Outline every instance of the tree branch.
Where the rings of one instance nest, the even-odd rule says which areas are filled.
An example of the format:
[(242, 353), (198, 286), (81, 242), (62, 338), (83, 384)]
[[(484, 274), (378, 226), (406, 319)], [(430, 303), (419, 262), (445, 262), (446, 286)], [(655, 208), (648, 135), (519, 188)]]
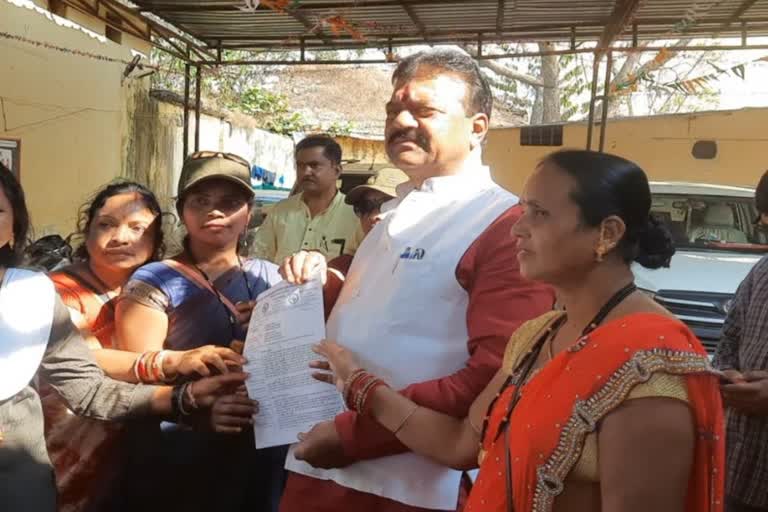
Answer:
[[(533, 87), (546, 87), (545, 83), (540, 79), (533, 76), (518, 72), (506, 66), (500, 64), (492, 60), (476, 60), (480, 66), (490, 70), (497, 74), (506, 78), (518, 81)], [(475, 58), (477, 53), (468, 45), (461, 45), (462, 49)]]
[[(614, 82), (618, 82), (626, 78), (630, 71), (635, 75), (639, 75), (653, 66), (653, 59), (651, 59), (638, 68), (634, 70), (629, 67), (623, 65), (619, 75), (614, 78)], [(630, 53), (627, 58), (624, 64), (631, 63), (631, 66), (635, 66), (639, 61), (639, 52), (637, 53)], [(692, 40), (692, 38), (682, 38), (671, 45), (674, 47), (688, 45)], [(675, 51), (669, 53), (670, 58), (676, 56), (679, 52)], [(633, 59), (636, 55), (638, 57)]]

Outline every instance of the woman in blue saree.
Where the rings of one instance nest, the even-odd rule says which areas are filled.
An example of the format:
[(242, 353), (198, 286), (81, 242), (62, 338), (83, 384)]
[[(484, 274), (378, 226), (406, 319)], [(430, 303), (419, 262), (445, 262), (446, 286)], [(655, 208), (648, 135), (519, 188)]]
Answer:
[[(241, 259), (237, 249), (247, 229), (253, 192), (251, 188), (248, 162), (227, 153), (198, 152), (187, 158), (181, 173), (177, 209), (187, 231), (183, 251), (173, 258), (149, 264), (137, 270), (124, 289), (117, 307), (116, 336), (120, 348), (140, 352), (165, 349), (184, 350), (208, 344), (229, 346), (233, 340), (244, 340), (251, 309), (258, 295), (281, 280), (276, 266), (261, 259)], [(132, 463), (119, 506), (126, 510), (175, 510), (194, 511), (229, 510), (276, 511), (283, 484), (284, 447), (256, 450), (249, 419), (233, 418), (227, 423), (227, 413), (249, 404), (247, 396), (242, 392), (220, 400), (211, 412), (220, 420), (216, 432), (205, 431), (206, 417), (193, 427), (168, 423), (135, 425), (131, 441), (127, 446)]]

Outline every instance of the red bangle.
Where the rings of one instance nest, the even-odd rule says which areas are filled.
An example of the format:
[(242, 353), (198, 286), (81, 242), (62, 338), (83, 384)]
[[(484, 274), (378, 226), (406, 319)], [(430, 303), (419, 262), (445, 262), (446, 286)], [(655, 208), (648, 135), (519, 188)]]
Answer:
[(363, 371), (354, 376), (356, 377), (352, 380), (346, 394), (345, 402), (350, 410), (355, 410), (355, 402), (360, 389), (371, 379), (374, 378), (370, 373)]
[(140, 376), (143, 383), (150, 383), (155, 381), (151, 372), (151, 367), (152, 361), (158, 352), (152, 351), (143, 353), (138, 367)]
[(362, 414), (368, 412), (368, 399), (374, 389), (380, 386), (388, 386), (385, 382), (374, 375), (364, 370), (360, 369), (352, 373), (346, 380), (343, 392), (343, 397), (348, 409), (356, 411)]
[(365, 379), (364, 383), (361, 383), (360, 387), (356, 390), (353, 407), (355, 411), (360, 412), (362, 406), (362, 402), (364, 394), (370, 385), (374, 384), (376, 382), (376, 378), (372, 375), (369, 374), (367, 379)]
[(363, 413), (365, 409), (365, 404), (370, 393), (372, 389), (381, 385), (385, 385), (385, 383), (380, 379), (374, 376), (373, 375), (358, 392), (356, 397), (355, 406), (355, 410), (359, 413)]
[(364, 394), (361, 400), (361, 404), (360, 409), (357, 411), (362, 414), (370, 414), (370, 406), (371, 404), (369, 399), (375, 389), (382, 386), (389, 387), (386, 383), (380, 379), (376, 379), (368, 388)]
[(148, 353), (144, 352), (139, 358), (137, 362), (137, 371), (139, 378), (140, 382), (144, 383), (147, 382), (146, 373), (146, 357)]
[(349, 398), (351, 393), (352, 387), (354, 383), (361, 375), (367, 373), (362, 369), (357, 369), (346, 379), (344, 384), (343, 391), (343, 399), (345, 404), (349, 404)]

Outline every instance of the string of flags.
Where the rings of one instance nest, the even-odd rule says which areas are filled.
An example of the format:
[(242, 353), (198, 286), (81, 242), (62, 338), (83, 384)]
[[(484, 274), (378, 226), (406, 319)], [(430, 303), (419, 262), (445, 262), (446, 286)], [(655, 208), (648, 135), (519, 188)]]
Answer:
[[(339, 36), (343, 34), (349, 35), (353, 39), (360, 42), (364, 42), (367, 40), (365, 36), (355, 23), (348, 21), (342, 14), (336, 13), (331, 15), (318, 18), (314, 26), (309, 29), (309, 33), (314, 33), (323, 29), (328, 28), (334, 36)], [(242, 12), (254, 13), (262, 6), (277, 12), (284, 13), (294, 10), (300, 6), (300, 0), (243, 0), (243, 4), (237, 7)]]
[(325, 27), (329, 28), (333, 35), (338, 36), (345, 34), (349, 35), (353, 39), (359, 42), (366, 42), (367, 39), (363, 33), (357, 28), (356, 24), (349, 21), (341, 14), (336, 14), (320, 18), (319, 19), (314, 28), (309, 31), (312, 32)]
[(669, 60), (675, 56), (675, 52), (662, 48), (656, 55), (652, 61), (642, 66), (641, 70), (636, 73), (629, 73), (624, 81), (611, 84), (610, 92), (613, 94), (624, 94), (636, 91), (640, 81), (652, 81), (651, 73), (656, 71), (665, 65)]
[(731, 73), (743, 80), (745, 77), (747, 63), (742, 63), (727, 69), (719, 69), (715, 72), (702, 76), (669, 83), (661, 84), (661, 86), (689, 94), (693, 94), (700, 90), (705, 92), (709, 90), (708, 84), (718, 79), (725, 74)]
[[(308, 29), (308, 33), (315, 34), (319, 32), (328, 31), (336, 37), (346, 35), (358, 42), (365, 43), (369, 41), (367, 34), (382, 34), (401, 33), (409, 30), (408, 26), (401, 24), (385, 24), (374, 21), (365, 21), (358, 23), (351, 21), (340, 12), (336, 11), (328, 15), (317, 17), (313, 26)], [(260, 7), (269, 9), (281, 13), (286, 14), (299, 8), (302, 0), (242, 0), (243, 4), (237, 7), (242, 12), (255, 13)], [(383, 49), (387, 61), (394, 62), (398, 59), (394, 52)], [(297, 43), (299, 39), (293, 37), (284, 39), (283, 43)]]
[[(390, 24), (369, 20), (358, 22), (351, 21), (340, 12), (335, 11), (325, 16), (317, 17), (313, 26), (308, 29), (308, 33), (313, 34), (326, 30), (330, 31), (335, 36), (346, 35), (359, 42), (367, 42), (370, 35), (401, 33), (413, 31), (413, 27), (403, 24)], [(261, 7), (285, 14), (298, 9), (301, 5), (301, 0), (242, 0), (242, 4), (237, 9), (243, 12), (254, 13)], [(294, 38), (289, 38), (284, 42), (294, 42)], [(391, 59), (388, 55), (389, 60), (395, 60), (394, 55)]]
[(650, 74), (657, 70), (672, 57), (675, 53), (662, 50), (650, 65), (644, 66), (642, 71), (635, 75), (630, 74), (623, 82), (612, 84), (610, 93), (620, 95), (635, 92), (640, 81), (650, 82), (662, 87), (688, 94), (693, 94), (700, 91), (706, 92), (710, 90), (709, 84), (718, 80), (724, 75), (730, 74), (744, 80), (746, 76), (746, 67), (750, 64), (761, 61), (768, 62), (768, 56), (762, 57), (726, 68), (721, 68), (713, 64), (709, 64), (715, 68), (714, 72), (697, 77), (664, 83), (657, 83)]

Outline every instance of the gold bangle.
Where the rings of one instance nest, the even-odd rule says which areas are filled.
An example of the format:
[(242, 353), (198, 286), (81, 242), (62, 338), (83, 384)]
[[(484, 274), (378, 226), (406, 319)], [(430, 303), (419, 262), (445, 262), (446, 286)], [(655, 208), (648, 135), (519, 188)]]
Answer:
[(361, 374), (365, 374), (367, 373), (363, 368), (358, 368), (348, 376), (344, 383), (343, 390), (343, 397), (345, 404), (349, 404), (349, 396), (351, 389), (352, 385), (357, 379), (361, 377)]
[(366, 396), (371, 387), (375, 385), (379, 379), (375, 377), (371, 376), (372, 378), (364, 384), (364, 386), (357, 392), (355, 407), (357, 412), (361, 414), (363, 413), (363, 408)]
[(421, 407), (415, 403), (414, 406), (411, 410), (404, 418), (399, 425), (392, 433), (395, 435), (397, 435), (414, 413)]

